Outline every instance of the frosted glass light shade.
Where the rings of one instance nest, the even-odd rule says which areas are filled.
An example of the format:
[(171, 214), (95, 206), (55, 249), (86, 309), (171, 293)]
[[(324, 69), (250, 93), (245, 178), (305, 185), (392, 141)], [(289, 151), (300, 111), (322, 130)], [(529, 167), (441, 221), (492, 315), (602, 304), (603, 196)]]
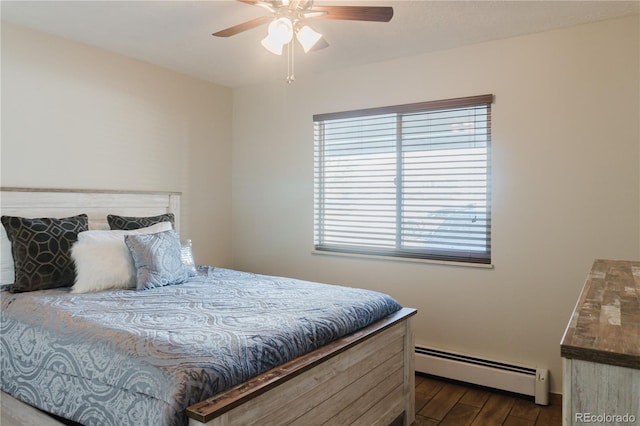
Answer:
[(273, 38), (269, 36), (266, 36), (261, 42), (264, 48), (268, 50), (268, 51), (277, 55), (282, 55), (283, 48), (283, 44), (273, 40)]
[(303, 48), (304, 52), (307, 53), (323, 36), (305, 24), (304, 26), (300, 28), (296, 34), (296, 38)]
[(269, 24), (267, 37), (264, 38), (261, 43), (266, 49), (275, 54), (281, 55), (283, 46), (291, 41), (293, 37), (293, 25), (290, 19), (286, 17), (282, 17), (274, 20)]

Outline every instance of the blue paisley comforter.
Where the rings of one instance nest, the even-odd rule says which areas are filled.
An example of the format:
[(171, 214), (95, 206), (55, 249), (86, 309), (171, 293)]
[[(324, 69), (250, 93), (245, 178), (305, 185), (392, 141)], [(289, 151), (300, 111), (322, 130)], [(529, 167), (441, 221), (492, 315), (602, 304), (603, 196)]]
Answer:
[(400, 305), (389, 296), (371, 291), (240, 272), (220, 268), (200, 267), (198, 276), (185, 284), (144, 291), (123, 290), (86, 294), (70, 294), (68, 288), (15, 294), (3, 292), (0, 331), (1, 379), (2, 390), (36, 407), (86, 425), (187, 425), (186, 407), (247, 380), (252, 377), (372, 323), (400, 309)]

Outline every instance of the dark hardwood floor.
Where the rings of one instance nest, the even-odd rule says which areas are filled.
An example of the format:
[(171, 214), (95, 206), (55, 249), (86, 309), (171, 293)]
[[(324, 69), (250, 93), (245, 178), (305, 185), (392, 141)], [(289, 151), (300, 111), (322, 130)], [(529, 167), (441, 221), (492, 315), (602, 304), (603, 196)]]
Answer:
[(431, 425), (476, 426), (491, 426), (495, 425), (514, 426), (560, 426), (562, 422), (562, 406), (561, 395), (551, 394), (549, 406), (541, 406), (534, 403), (533, 398), (434, 377), (416, 374), (416, 419), (415, 426)]

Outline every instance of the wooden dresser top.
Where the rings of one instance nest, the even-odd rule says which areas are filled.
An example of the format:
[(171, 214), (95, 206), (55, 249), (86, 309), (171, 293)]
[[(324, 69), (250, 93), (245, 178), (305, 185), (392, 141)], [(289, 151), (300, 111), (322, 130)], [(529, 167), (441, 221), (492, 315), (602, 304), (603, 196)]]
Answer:
[(632, 368), (640, 370), (640, 261), (596, 260), (589, 274), (561, 343), (561, 353), (562, 357)]

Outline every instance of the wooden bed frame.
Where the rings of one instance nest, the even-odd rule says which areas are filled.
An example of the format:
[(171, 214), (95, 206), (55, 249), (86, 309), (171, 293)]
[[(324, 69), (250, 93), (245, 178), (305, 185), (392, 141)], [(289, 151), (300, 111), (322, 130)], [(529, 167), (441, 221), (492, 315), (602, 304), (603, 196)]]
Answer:
[[(384, 319), (354, 333), (262, 374), (236, 387), (186, 408), (190, 426), (203, 425), (213, 426), (255, 424), (267, 425), (298, 424), (306, 426), (318, 424), (337, 424), (388, 425), (402, 416), (404, 425), (411, 425), (415, 420), (414, 359), (414, 343), (412, 319), (417, 310), (405, 308)], [(105, 215), (148, 216), (171, 212), (176, 215), (176, 229), (180, 223), (180, 192), (142, 192), (11, 188), (0, 188), (1, 214), (30, 217), (65, 217), (87, 212), (91, 229), (108, 229)]]

